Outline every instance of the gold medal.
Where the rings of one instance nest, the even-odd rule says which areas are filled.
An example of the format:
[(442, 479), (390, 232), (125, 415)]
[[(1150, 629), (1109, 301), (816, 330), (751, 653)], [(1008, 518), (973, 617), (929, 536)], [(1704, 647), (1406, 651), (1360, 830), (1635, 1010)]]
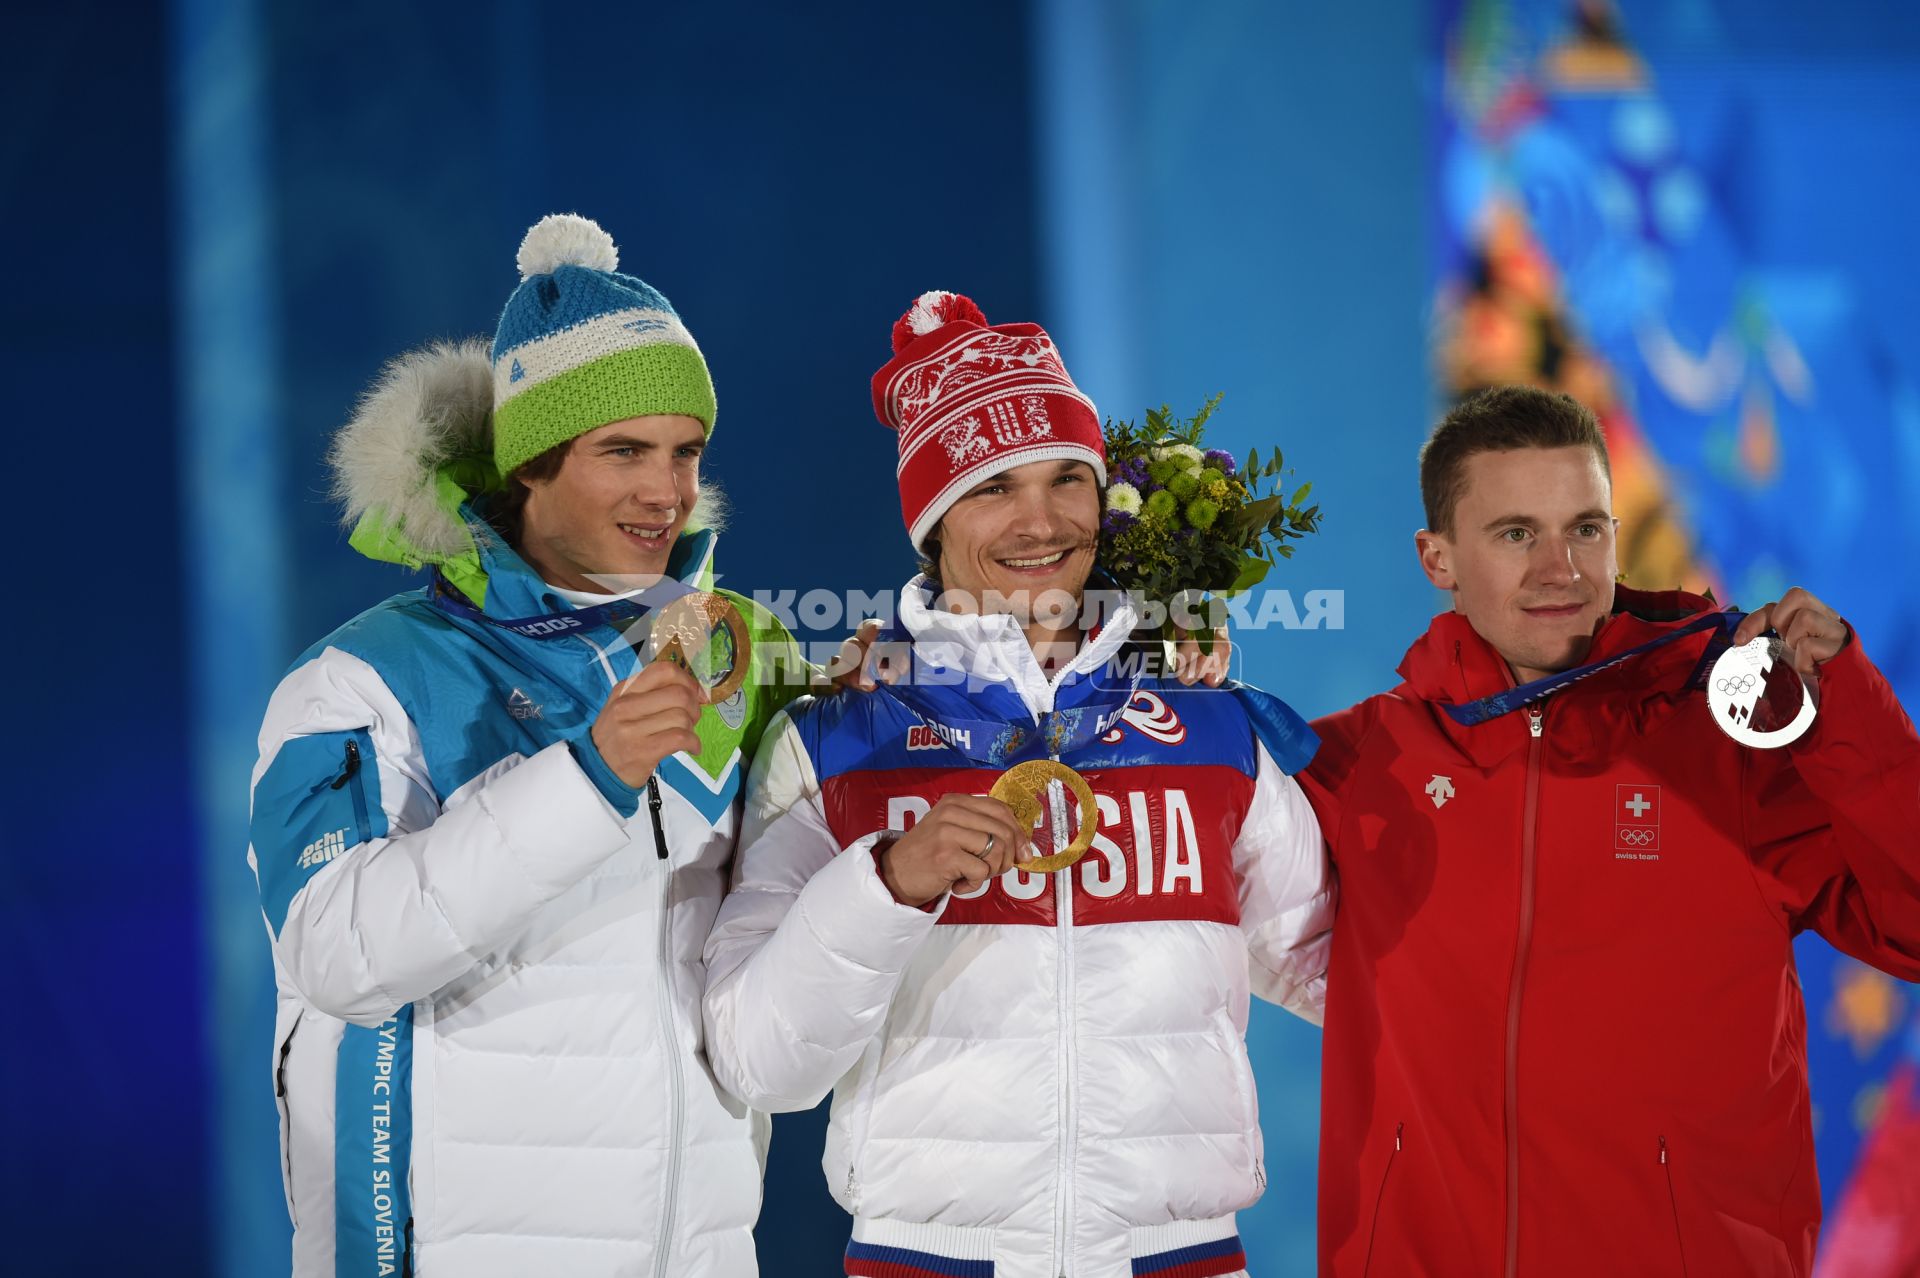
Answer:
[(1092, 789), (1077, 772), (1063, 764), (1053, 760), (1033, 760), (1015, 765), (1000, 776), (990, 790), (990, 796), (1008, 805), (1023, 828), (1032, 828), (1042, 815), (1042, 801), (1052, 781), (1059, 781), (1072, 791), (1079, 803), (1080, 823), (1078, 831), (1070, 843), (1052, 855), (1036, 858), (1018, 868), (1031, 872), (1050, 872), (1072, 866), (1090, 847), (1099, 822)]
[[(653, 658), (667, 660), (687, 670), (702, 685), (707, 705), (728, 699), (746, 682), (752, 643), (746, 624), (730, 601), (715, 593), (692, 592), (661, 608), (655, 617), (647, 641)], [(695, 662), (708, 672), (724, 668), (725, 672), (718, 682), (710, 685)]]

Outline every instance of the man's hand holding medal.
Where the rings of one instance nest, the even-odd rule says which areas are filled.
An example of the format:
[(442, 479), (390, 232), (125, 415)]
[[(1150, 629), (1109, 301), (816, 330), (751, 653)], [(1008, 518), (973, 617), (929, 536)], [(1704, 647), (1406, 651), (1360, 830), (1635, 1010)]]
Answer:
[(1850, 627), (1830, 607), (1804, 589), (1796, 586), (1786, 592), (1779, 601), (1764, 605), (1747, 615), (1735, 632), (1732, 641), (1734, 648), (1742, 647), (1772, 630), (1792, 655), (1794, 669), (1816, 689), (1820, 665), (1838, 655), (1851, 637)]

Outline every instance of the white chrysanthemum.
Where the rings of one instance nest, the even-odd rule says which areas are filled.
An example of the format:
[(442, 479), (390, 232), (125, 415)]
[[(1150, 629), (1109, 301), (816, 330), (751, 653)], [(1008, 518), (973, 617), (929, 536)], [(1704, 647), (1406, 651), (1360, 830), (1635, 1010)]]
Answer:
[(1197, 469), (1203, 461), (1203, 454), (1198, 448), (1184, 444), (1171, 444), (1154, 449), (1153, 456), (1155, 460), (1175, 459), (1181, 463), (1183, 469)]
[(1117, 482), (1109, 487), (1105, 504), (1109, 510), (1137, 516), (1142, 508), (1142, 496), (1133, 485), (1123, 482)]

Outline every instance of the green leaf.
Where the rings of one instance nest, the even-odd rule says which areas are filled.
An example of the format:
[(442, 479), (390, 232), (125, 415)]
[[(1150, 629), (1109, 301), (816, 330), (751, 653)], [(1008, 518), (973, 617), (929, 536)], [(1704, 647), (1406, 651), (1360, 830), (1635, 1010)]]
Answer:
[(1292, 495), (1288, 502), (1289, 506), (1297, 508), (1300, 502), (1310, 493), (1312, 486), (1311, 481), (1302, 484)]
[(1216, 392), (1203, 405), (1191, 420), (1191, 427), (1196, 440), (1206, 422), (1211, 416), (1224, 396), (1224, 392)]
[(1225, 593), (1229, 595), (1236, 594), (1250, 588), (1263, 580), (1270, 570), (1270, 562), (1259, 558), (1249, 557), (1242, 561), (1239, 573)]
[(1279, 495), (1271, 495), (1249, 503), (1241, 513), (1245, 528), (1254, 528), (1266, 525), (1283, 506)]

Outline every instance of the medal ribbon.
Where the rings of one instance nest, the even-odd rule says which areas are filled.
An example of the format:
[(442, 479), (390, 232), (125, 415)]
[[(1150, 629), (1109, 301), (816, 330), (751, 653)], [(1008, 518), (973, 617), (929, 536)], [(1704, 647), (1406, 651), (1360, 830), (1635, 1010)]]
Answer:
[(602, 626), (624, 626), (696, 591), (682, 582), (666, 578), (634, 596), (573, 610), (515, 619), (494, 618), (472, 604), (436, 570), (431, 591), (431, 600), (445, 612), (538, 640), (563, 638)]
[(1709, 628), (1719, 630), (1687, 681), (1686, 687), (1702, 688), (1714, 660), (1727, 649), (1732, 634), (1746, 614), (1733, 609), (1703, 615), (1675, 630), (1605, 660), (1562, 671), (1462, 705), (1441, 702), (1441, 708), (1457, 723), (1467, 727), (1484, 723), (1542, 699), (1567, 686)]
[[(1083, 704), (1047, 713), (1034, 724), (1013, 723), (1003, 719), (984, 719), (953, 714), (936, 702), (957, 699), (937, 695), (959, 671), (938, 667), (943, 677), (940, 682), (926, 681), (925, 686), (881, 684), (873, 695), (888, 695), (950, 746), (972, 761), (988, 767), (1005, 768), (1038, 745), (1055, 758), (1083, 747), (1113, 727), (1133, 701), (1144, 674), (1144, 663), (1136, 663), (1125, 692), (1098, 695)], [(925, 662), (916, 647), (911, 675), (917, 680)], [(882, 634), (875, 643), (905, 640), (902, 630)], [(996, 686), (1017, 699), (1017, 695), (996, 682)], [(1091, 678), (1091, 671), (1075, 677)]]

